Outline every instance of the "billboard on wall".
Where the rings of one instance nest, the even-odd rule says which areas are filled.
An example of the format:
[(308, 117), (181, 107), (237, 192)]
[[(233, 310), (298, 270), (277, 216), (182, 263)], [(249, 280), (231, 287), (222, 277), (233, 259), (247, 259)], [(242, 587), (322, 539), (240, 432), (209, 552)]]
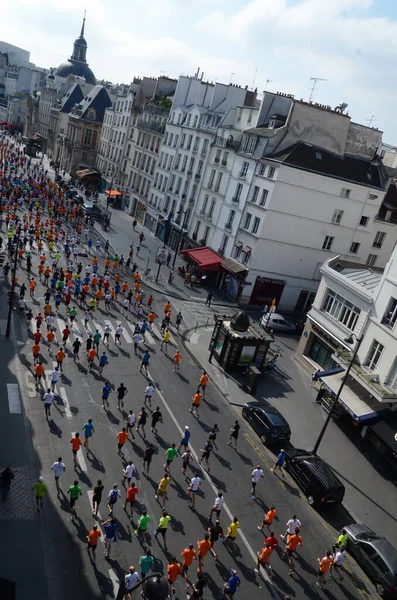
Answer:
[(157, 250), (156, 261), (154, 261), (158, 264), (165, 265), (167, 262), (168, 250), (165, 248), (160, 248)]
[(238, 362), (238, 365), (249, 365), (252, 363), (254, 355), (256, 350), (256, 346), (243, 346)]

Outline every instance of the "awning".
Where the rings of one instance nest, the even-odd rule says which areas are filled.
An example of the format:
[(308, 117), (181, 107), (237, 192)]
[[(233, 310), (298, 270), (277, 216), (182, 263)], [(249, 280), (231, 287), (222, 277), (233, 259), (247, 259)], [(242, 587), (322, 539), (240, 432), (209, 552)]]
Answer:
[(95, 175), (99, 175), (100, 174), (96, 171), (92, 169), (84, 169), (82, 170), (76, 171), (76, 176), (81, 179), (81, 178), (95, 174)]
[(185, 254), (192, 260), (198, 264), (199, 268), (207, 270), (216, 270), (220, 269), (223, 258), (209, 248), (204, 246), (199, 248), (182, 250), (181, 254)]
[(121, 194), (123, 193), (117, 190), (112, 190), (114, 189), (105, 191), (105, 194), (111, 197), (115, 197), (123, 195)]
[[(339, 398), (339, 402), (344, 409), (358, 422), (368, 424), (369, 421), (379, 419), (384, 415), (390, 414), (390, 410), (381, 405), (379, 401), (373, 398), (365, 397), (367, 393), (355, 380), (349, 380), (349, 383), (346, 383)], [(333, 396), (336, 396), (342, 381), (345, 375), (345, 372), (329, 376), (323, 379), (320, 376), (320, 380), (324, 387), (330, 391)]]
[(243, 273), (249, 272), (248, 271), (248, 269), (233, 258), (229, 258), (222, 261), (221, 266), (226, 270), (234, 274)]
[(242, 248), (243, 244), (242, 242), (237, 242), (233, 245), (237, 248)]
[(391, 449), (395, 452), (397, 452), (397, 413), (392, 413), (387, 417), (383, 420), (371, 426), (371, 428), (382, 441)]
[(250, 253), (251, 251), (251, 247), (247, 246), (244, 246), (242, 249), (243, 252), (246, 253)]

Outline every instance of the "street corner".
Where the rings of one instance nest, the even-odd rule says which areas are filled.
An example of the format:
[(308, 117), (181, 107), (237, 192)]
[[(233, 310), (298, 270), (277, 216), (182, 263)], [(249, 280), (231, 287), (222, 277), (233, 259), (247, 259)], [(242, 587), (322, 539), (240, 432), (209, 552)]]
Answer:
[[(32, 479), (33, 467), (28, 465), (17, 467), (10, 465), (6, 465), (10, 467), (14, 475), (9, 492), (6, 498), (0, 500), (0, 521), (11, 520), (32, 520), (37, 518), (37, 514), (34, 507), (32, 492), (33, 477)], [(4, 470), (5, 466), (1, 466), (0, 471)]]

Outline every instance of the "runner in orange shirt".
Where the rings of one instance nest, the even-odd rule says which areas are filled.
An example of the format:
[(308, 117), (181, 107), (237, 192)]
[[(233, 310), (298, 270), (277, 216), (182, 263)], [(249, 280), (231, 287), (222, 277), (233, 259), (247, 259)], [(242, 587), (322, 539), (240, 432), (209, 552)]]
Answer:
[(317, 587), (323, 588), (325, 581), (325, 577), (333, 563), (333, 559), (331, 555), (331, 552), (327, 550), (325, 555), (322, 559), (318, 558), (317, 560), (319, 564), (318, 579), (316, 583)]
[(204, 565), (204, 558), (210, 551), (216, 561), (217, 557), (215, 552), (212, 547), (212, 543), (211, 543), (209, 534), (208, 533), (204, 535), (203, 540), (197, 542), (198, 550), (198, 571), (201, 571)]
[(202, 395), (203, 393), (203, 398), (205, 398), (205, 393), (207, 384), (209, 379), (207, 374), (205, 370), (203, 370), (202, 374), (200, 377), (198, 388), (199, 391), (201, 387)]
[(190, 413), (194, 414), (194, 412), (199, 420), (199, 409), (202, 398), (202, 394), (200, 392), (196, 392), (192, 399), (192, 405), (190, 409)]
[(167, 568), (167, 576), (169, 584), (170, 590), (170, 599), (172, 599), (172, 594), (175, 594), (175, 589), (174, 584), (178, 577), (181, 572), (181, 565), (177, 561), (176, 557), (172, 556), (169, 564)]
[(57, 364), (58, 368), (62, 371), (63, 371), (63, 366), (62, 368), (63, 362), (63, 361), (66, 355), (63, 349), (61, 347), (56, 354)]
[(295, 528), (295, 534), (289, 536), (287, 545), (285, 550), (282, 556), (283, 559), (287, 553), (288, 557), (288, 561), (290, 568), (289, 575), (293, 575), (294, 571), (293, 566), (294, 565), (293, 558), (293, 552), (297, 550), (298, 545), (302, 547), (302, 539), (298, 532), (300, 532), (299, 528)]
[(117, 434), (118, 446), (118, 455), (120, 456), (124, 456), (124, 454), (122, 450), (124, 445), (128, 438), (128, 434), (126, 430), (126, 428), (122, 428), (122, 430)]
[(260, 572), (261, 565), (264, 569), (271, 570), (271, 567), (269, 563), (270, 556), (272, 552), (272, 548), (270, 544), (268, 542), (263, 549), (262, 550), (262, 551), (257, 553), (258, 560), (257, 563), (257, 567), (255, 570), (256, 574)]
[(183, 559), (182, 572), (182, 574), (185, 578), (187, 582), (188, 580), (188, 568), (192, 565), (193, 561), (197, 559), (197, 554), (192, 543), (190, 543), (188, 547), (187, 547), (181, 552), (181, 556)]
[(263, 521), (261, 525), (257, 527), (258, 530), (263, 531), (264, 527), (266, 526), (270, 534), (271, 530), (271, 526), (273, 521), (276, 517), (277, 513), (274, 506), (272, 505), (266, 513), (265, 513)]
[(42, 377), (44, 374), (45, 369), (41, 361), (40, 360), (36, 366), (35, 365), (35, 370), (34, 374), (36, 385), (36, 389), (38, 389), (41, 382)]
[(173, 358), (174, 364), (173, 372), (179, 372), (180, 370), (180, 365), (181, 355), (178, 349), (177, 348)]
[(35, 344), (32, 345), (33, 360), (34, 364), (39, 361), (40, 349), (40, 344), (35, 343)]
[(79, 451), (82, 444), (82, 441), (79, 436), (79, 432), (76, 432), (74, 436), (70, 439), (70, 443), (72, 444), (72, 451), (74, 467), (75, 471), (77, 468), (77, 459), (76, 461), (77, 452)]

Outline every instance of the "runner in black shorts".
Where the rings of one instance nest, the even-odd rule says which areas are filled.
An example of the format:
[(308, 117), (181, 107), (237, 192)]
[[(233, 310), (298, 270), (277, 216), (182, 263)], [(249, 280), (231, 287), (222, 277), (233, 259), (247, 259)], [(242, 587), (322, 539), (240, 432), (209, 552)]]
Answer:
[(144, 451), (143, 462), (143, 468), (142, 473), (147, 475), (149, 474), (150, 466), (152, 459), (153, 455), (155, 452), (155, 448), (153, 444), (150, 444), (148, 448)]
[(99, 508), (102, 498), (102, 494), (104, 487), (103, 483), (102, 485), (102, 480), (99, 479), (93, 491), (92, 504), (92, 513), (96, 516), (97, 516)]

